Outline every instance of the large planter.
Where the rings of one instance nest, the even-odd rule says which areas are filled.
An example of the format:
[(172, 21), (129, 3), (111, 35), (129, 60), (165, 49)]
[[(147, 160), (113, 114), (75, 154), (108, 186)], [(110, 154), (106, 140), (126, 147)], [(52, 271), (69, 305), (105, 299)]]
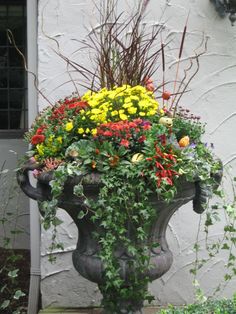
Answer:
[[(175, 212), (183, 205), (193, 200), (193, 208), (197, 213), (201, 213), (204, 209), (204, 205), (210, 193), (209, 187), (204, 186), (198, 181), (191, 183), (184, 181), (180, 186), (177, 194), (173, 200), (168, 205), (165, 201), (158, 200), (156, 196), (150, 197), (150, 201), (157, 211), (157, 218), (150, 228), (148, 239), (151, 243), (159, 243), (158, 247), (150, 251), (150, 262), (152, 267), (147, 270), (147, 274), (151, 281), (159, 278), (169, 270), (173, 261), (173, 257), (166, 240), (166, 230), (170, 219)], [(80, 179), (75, 177), (70, 179), (65, 183), (64, 192), (59, 201), (59, 207), (65, 210), (72, 218), (78, 228), (79, 234), (77, 246), (73, 254), (73, 264), (77, 271), (85, 278), (100, 285), (103, 280), (103, 265), (99, 257), (99, 244), (93, 237), (93, 231), (99, 232), (100, 227), (96, 224), (92, 223), (90, 214), (86, 215), (82, 220), (77, 218), (79, 211), (83, 209), (83, 201), (78, 197), (73, 194), (73, 187)], [(18, 173), (18, 182), (26, 195), (39, 202), (51, 199), (51, 191), (49, 183), (52, 178), (53, 174), (49, 172), (38, 175), (36, 188), (31, 185), (29, 178), (29, 172), (37, 168), (36, 164), (28, 163)], [(132, 258), (121, 245), (115, 253), (119, 261), (121, 272), (121, 276), (125, 281), (128, 286), (127, 274), (131, 271), (128, 260)], [(128, 304), (120, 304), (120, 313), (142, 313), (143, 300), (130, 300)], [(88, 197), (96, 198), (99, 192), (99, 177), (95, 175), (91, 180), (90, 184), (84, 185), (84, 194)], [(127, 228), (130, 232), (127, 236), (132, 239), (132, 227), (128, 225)], [(131, 312), (127, 309), (131, 307)]]

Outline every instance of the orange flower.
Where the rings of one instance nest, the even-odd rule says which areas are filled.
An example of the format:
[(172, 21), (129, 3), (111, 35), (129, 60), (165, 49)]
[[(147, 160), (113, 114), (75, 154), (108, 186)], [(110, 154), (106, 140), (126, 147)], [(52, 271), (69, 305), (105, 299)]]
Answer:
[(119, 158), (120, 160), (119, 156), (115, 155), (109, 158), (109, 163), (111, 167), (115, 167), (119, 162)]

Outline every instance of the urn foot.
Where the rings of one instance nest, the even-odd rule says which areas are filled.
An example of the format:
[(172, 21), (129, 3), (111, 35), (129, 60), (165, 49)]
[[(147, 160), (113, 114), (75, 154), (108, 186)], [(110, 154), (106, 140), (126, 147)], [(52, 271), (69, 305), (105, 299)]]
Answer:
[(119, 311), (112, 311), (105, 308), (103, 309), (102, 314), (142, 314), (144, 313), (142, 309), (143, 309), (143, 301), (136, 301), (138, 300), (131, 302), (133, 301), (127, 300), (129, 301), (123, 301), (118, 304)]

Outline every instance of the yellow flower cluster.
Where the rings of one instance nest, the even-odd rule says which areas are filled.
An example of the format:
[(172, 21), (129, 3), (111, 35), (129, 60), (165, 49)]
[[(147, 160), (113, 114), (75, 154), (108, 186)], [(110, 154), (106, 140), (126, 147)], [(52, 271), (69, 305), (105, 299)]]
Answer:
[(36, 145), (37, 154), (35, 156), (37, 160), (38, 155), (39, 156), (43, 157), (45, 155), (45, 151), (49, 151), (50, 149), (50, 152), (56, 154), (60, 148), (61, 144), (63, 143), (63, 139), (62, 136), (55, 137), (54, 135), (50, 135), (47, 140), (43, 143), (41, 143)]
[(67, 122), (65, 128), (66, 131), (69, 132), (73, 129), (73, 124), (70, 120), (70, 122)]
[(138, 118), (149, 118), (156, 115), (159, 105), (155, 99), (153, 93), (149, 91), (144, 87), (139, 85), (133, 87), (129, 85), (124, 85), (120, 87), (115, 87), (110, 90), (104, 88), (96, 92), (87, 91), (84, 95), (82, 101), (87, 102), (89, 106), (78, 111), (78, 113), (73, 115), (64, 116), (60, 124), (53, 126), (46, 136), (44, 141), (37, 144), (36, 147), (36, 156), (39, 160), (45, 157), (55, 156), (59, 155), (66, 145), (76, 137), (81, 138), (91, 136), (95, 136), (97, 133), (97, 128), (100, 124), (110, 122), (116, 122), (122, 120), (132, 120)]
[(88, 119), (96, 124), (105, 123), (112, 121), (114, 122), (122, 120), (128, 120), (136, 118), (143, 118), (153, 116), (157, 113), (158, 106), (159, 106), (158, 102), (154, 98), (153, 92), (148, 91), (145, 87), (138, 85), (133, 87), (129, 85), (124, 85), (120, 87), (116, 87), (111, 90), (104, 88), (97, 92), (88, 91), (82, 98), (83, 101), (87, 101), (91, 107), (85, 114)]

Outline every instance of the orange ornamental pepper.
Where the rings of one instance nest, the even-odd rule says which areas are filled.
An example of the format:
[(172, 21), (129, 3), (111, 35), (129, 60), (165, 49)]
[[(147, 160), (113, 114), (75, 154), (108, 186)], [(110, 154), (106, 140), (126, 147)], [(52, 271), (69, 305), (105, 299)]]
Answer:
[(190, 144), (190, 140), (189, 136), (185, 136), (183, 137), (178, 141), (180, 142), (178, 142), (180, 147), (185, 147), (189, 145)]
[(91, 164), (91, 166), (94, 170), (96, 167), (96, 163), (97, 165), (96, 161), (92, 161)]

